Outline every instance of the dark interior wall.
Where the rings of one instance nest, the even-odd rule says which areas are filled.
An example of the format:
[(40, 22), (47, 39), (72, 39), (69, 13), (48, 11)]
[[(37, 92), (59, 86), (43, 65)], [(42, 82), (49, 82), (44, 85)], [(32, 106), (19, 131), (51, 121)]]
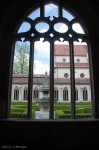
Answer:
[(51, 121), (43, 121), (45, 122), (39, 121), (35, 121), (31, 122), (23, 121), (13, 121), (9, 120), (11, 121), (1, 121), (0, 124), (0, 146), (3, 145), (24, 145), (28, 147), (28, 149), (30, 148), (35, 149), (35, 150), (39, 148), (41, 149), (48, 150), (53, 148), (56, 149), (56, 148), (62, 150), (64, 147), (66, 150), (70, 150), (76, 148), (76, 150), (92, 150), (90, 149), (95, 150), (99, 148), (99, 141), (97, 135), (99, 135), (99, 121), (82, 121), (84, 120), (76, 121), (69, 121), (69, 120), (65, 122), (64, 120), (60, 122), (61, 121), (56, 121), (54, 122), (50, 120)]
[[(88, 146), (93, 144), (93, 145), (97, 144), (99, 147), (97, 139), (95, 135), (98, 134), (99, 136), (99, 122), (94, 120), (95, 121), (87, 121), (81, 122), (83, 121), (74, 122), (76, 121), (62, 122), (50, 121), (50, 123), (46, 121), (44, 122), (40, 121), (36, 122), (32, 121), (25, 122), (9, 121), (2, 121), (4, 120), (0, 121), (0, 139), (4, 141), (13, 142), (18, 141), (18, 142), (22, 141), (28, 143), (37, 144), (39, 140), (41, 144), (42, 147), (45, 139), (45, 145), (47, 144), (51, 146), (55, 145), (62, 146), (72, 147), (75, 146)], [(30, 8), (35, 7), (39, 1), (40, 0), (1, 0), (0, 3), (0, 71), (1, 69), (0, 76), (0, 117), (7, 117), (7, 102), (9, 101), (8, 92), (9, 94), (8, 88), (11, 84), (9, 78), (11, 66), (11, 61), (12, 57), (11, 53), (12, 49), (12, 45), (14, 33), (15, 30), (19, 21)], [(99, 73), (98, 69), (99, 63), (99, 44), (98, 40), (99, 34), (99, 6), (97, 0), (94, 0), (94, 2), (90, 2), (89, 0), (78, 0), (80, 1), (74, 0), (61, 0), (64, 4), (64, 8), (66, 4), (66, 6), (75, 12), (81, 17), (85, 24), (88, 30), (90, 37), (92, 52), (91, 50), (92, 56), (93, 67), (94, 81), (96, 101), (96, 109), (98, 119), (99, 117), (99, 111), (98, 113), (99, 107), (99, 99)], [(94, 144), (92, 141), (94, 141), (95, 140)]]

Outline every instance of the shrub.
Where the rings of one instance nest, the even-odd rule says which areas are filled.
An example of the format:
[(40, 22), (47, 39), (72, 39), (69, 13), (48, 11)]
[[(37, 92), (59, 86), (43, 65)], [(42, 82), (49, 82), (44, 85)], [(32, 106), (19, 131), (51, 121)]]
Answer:
[(32, 105), (33, 110), (38, 111), (40, 111), (41, 108), (39, 104), (34, 104), (36, 105)]
[[(23, 111), (25, 112), (11, 112), (11, 118), (27, 118), (27, 111)], [(32, 114), (32, 118), (36, 119), (35, 118), (35, 111), (33, 109)]]
[(61, 110), (56, 110), (55, 113), (55, 118), (58, 119), (70, 118), (72, 116), (70, 114), (66, 114)]
[[(55, 113), (55, 118), (58, 119), (64, 119), (71, 118), (71, 113), (70, 115), (69, 111), (56, 110)], [(79, 113), (76, 114), (76, 118), (91, 118), (92, 117), (91, 113), (85, 113), (81, 110), (79, 110)], [(82, 112), (80, 112), (80, 111), (81, 111)]]
[(65, 110), (62, 111), (66, 114), (70, 114), (71, 112), (71, 110), (69, 109)]
[(84, 113), (84, 108), (76, 108), (76, 114)]
[(70, 109), (70, 106), (62, 105), (55, 105), (54, 108), (56, 110), (65, 110)]
[(84, 113), (91, 113), (92, 109), (89, 107), (85, 108), (84, 109)]
[(77, 113), (76, 118), (92, 118), (92, 115), (89, 113), (83, 113), (82, 114), (78, 114)]

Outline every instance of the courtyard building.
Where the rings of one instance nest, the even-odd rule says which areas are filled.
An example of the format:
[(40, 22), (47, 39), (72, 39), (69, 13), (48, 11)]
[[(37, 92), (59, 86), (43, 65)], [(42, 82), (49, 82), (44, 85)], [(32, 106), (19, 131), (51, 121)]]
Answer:
[[(70, 102), (71, 100), (71, 96), (70, 75), (70, 62), (69, 45), (61, 44), (55, 44), (54, 49), (54, 98), (56, 98), (58, 102), (66, 102), (64, 101)], [(83, 101), (91, 101), (91, 95), (90, 80), (89, 61), (88, 56), (87, 45), (75, 45), (74, 48), (74, 57), (75, 75), (75, 100), (78, 101), (82, 102)], [(28, 97), (28, 75), (26, 74), (13, 74), (12, 87), (12, 96), (11, 100), (14, 101), (27, 101)], [(36, 102), (36, 100), (41, 99), (42, 99), (43, 96), (41, 90), (40, 92), (40, 88), (42, 88), (44, 79), (46, 73), (50, 81), (50, 72), (45, 72), (45, 74), (35, 74), (34, 72), (33, 79), (33, 94), (32, 101)]]

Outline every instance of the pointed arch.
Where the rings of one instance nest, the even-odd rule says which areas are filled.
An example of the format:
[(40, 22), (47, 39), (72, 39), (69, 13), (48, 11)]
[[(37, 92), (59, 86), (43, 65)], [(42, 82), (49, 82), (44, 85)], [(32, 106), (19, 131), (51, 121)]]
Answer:
[(88, 92), (86, 87), (84, 87), (83, 92), (83, 101), (87, 101), (88, 99)]
[(14, 100), (19, 100), (19, 88), (16, 86), (14, 89)]
[(58, 101), (58, 88), (56, 86), (54, 89), (54, 99), (57, 99)]
[[(28, 105), (29, 103), (28, 112), (28, 117), (31, 118), (32, 110), (32, 106), (31, 108), (32, 102), (32, 97), (35, 99), (39, 97), (39, 91), (37, 87), (36, 86), (33, 91), (33, 88), (34, 84), (35, 84), (33, 80), (34, 74), (33, 69), (34, 71), (34, 65), (33, 67), (34, 61), (34, 53), (35, 49), (34, 48), (34, 44), (37, 40), (41, 38), (45, 39), (42, 41), (48, 41), (50, 46), (50, 113), (50, 119), (54, 119), (54, 94), (54, 66), (54, 44), (55, 40), (61, 41), (60, 40), (62, 37), (64, 42), (65, 41), (69, 43), (70, 59), (70, 83), (69, 80), (64, 80), (64, 84), (67, 86), (65, 83), (70, 84), (71, 90), (70, 89), (71, 95), (71, 114), (72, 118), (75, 118), (75, 98), (76, 100), (75, 93), (75, 78), (74, 67), (75, 69), (74, 62), (74, 41), (78, 41), (80, 38), (83, 42), (88, 41), (88, 48), (90, 47), (89, 42), (89, 36), (87, 30), (82, 21), (76, 14), (72, 15), (64, 6), (61, 1), (57, 1), (57, 4), (52, 2), (53, 1), (48, 1), (48, 3), (40, 3), (40, 5), (35, 10), (39, 11), (39, 16), (35, 17), (35, 11), (31, 14), (34, 18), (29, 17), (30, 14), (24, 17), (17, 29), (19, 29), (15, 33), (15, 37), (14, 41), (20, 41), (24, 42), (25, 41), (29, 41), (30, 43), (29, 63), (28, 90)], [(67, 87), (66, 89), (64, 87), (63, 94), (63, 99), (64, 101), (68, 101), (68, 91)], [(24, 31), (21, 30), (21, 25), (25, 25), (26, 23), (28, 26), (26, 30)], [(54, 8), (53, 10), (56, 11), (55, 9), (59, 9), (58, 10), (57, 16), (51, 9)], [(59, 84), (61, 84), (62, 80), (60, 78)], [(38, 83), (41, 84), (41, 81), (38, 80)], [(49, 10), (50, 10), (49, 16), (48, 14), (47, 14)], [(78, 31), (77, 25), (78, 26), (80, 30)], [(60, 27), (65, 27), (63, 31), (63, 28)], [(49, 7), (50, 5), (54, 7)], [(36, 84), (37, 86), (37, 80), (36, 82), (35, 80)], [(69, 14), (69, 18), (68, 20), (68, 16)]]
[(63, 101), (68, 101), (69, 97), (68, 96), (68, 88), (66, 86), (63, 90)]
[(24, 89), (23, 101), (24, 100), (28, 100), (28, 90), (27, 85)]
[(35, 85), (33, 92), (33, 99), (38, 99), (39, 93), (38, 87), (36, 86)]

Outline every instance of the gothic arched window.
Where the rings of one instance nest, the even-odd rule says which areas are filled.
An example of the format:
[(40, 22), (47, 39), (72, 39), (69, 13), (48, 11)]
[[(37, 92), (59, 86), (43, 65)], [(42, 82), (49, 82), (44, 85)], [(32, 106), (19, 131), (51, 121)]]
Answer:
[(88, 99), (88, 93), (86, 88), (84, 88), (83, 91), (83, 101), (87, 101)]
[(14, 100), (19, 100), (19, 89), (20, 88), (16, 87), (14, 89)]
[(58, 101), (58, 90), (56, 86), (54, 89), (54, 99), (57, 99)]
[(68, 101), (68, 89), (65, 87), (63, 90), (63, 101)]
[(37, 99), (38, 97), (38, 87), (34, 87), (34, 93), (33, 91), (34, 95), (33, 93), (33, 99)]
[(24, 89), (24, 95), (23, 100), (28, 100), (28, 88), (26, 86)]
[[(14, 35), (14, 41), (15, 47), (14, 51), (13, 74), (20, 74), (24, 77), (23, 73), (27, 76), (23, 79), (25, 80), (20, 80), (20, 84), (24, 82), (28, 84), (28, 118), (32, 118), (32, 107), (33, 87), (35, 84), (42, 85), (44, 74), (47, 70), (50, 83), (50, 89), (47, 89), (47, 93), (49, 90), (49, 97), (47, 97), (49, 101), (49, 119), (54, 119), (54, 85), (59, 85), (61, 90), (63, 86), (69, 84), (70, 86), (70, 90), (71, 94), (70, 98), (71, 106), (71, 118), (75, 118), (75, 85), (84, 84), (90, 84), (91, 90), (91, 98), (90, 100), (92, 105), (94, 106), (94, 94), (93, 90), (92, 65), (91, 58), (90, 45), (89, 36), (86, 28), (81, 18), (77, 14), (72, 11), (68, 10), (61, 1), (53, 0), (53, 2), (48, 0), (46, 3), (39, 2), (37, 8), (34, 9), (26, 15), (22, 19), (19, 24)], [(86, 68), (90, 70), (90, 74), (86, 80), (79, 79), (78, 76), (75, 76), (75, 71), (81, 67)], [(84, 64), (74, 63), (74, 56), (76, 60), (79, 54), (82, 58), (88, 54), (89, 60), (89, 64)], [(63, 96), (64, 94), (63, 98), (66, 102), (68, 99), (68, 90), (64, 89)], [(57, 62), (57, 60), (60, 60), (60, 57), (66, 57), (66, 62)], [(34, 89), (34, 98), (38, 98), (38, 89)], [(70, 78), (63, 78), (64, 72), (68, 72)], [(57, 71), (54, 76), (54, 66), (57, 66)], [(95, 116), (95, 112), (92, 108), (92, 116)], [(58, 54), (58, 58), (56, 58), (57, 56)], [(58, 50), (57, 48), (58, 45)]]

